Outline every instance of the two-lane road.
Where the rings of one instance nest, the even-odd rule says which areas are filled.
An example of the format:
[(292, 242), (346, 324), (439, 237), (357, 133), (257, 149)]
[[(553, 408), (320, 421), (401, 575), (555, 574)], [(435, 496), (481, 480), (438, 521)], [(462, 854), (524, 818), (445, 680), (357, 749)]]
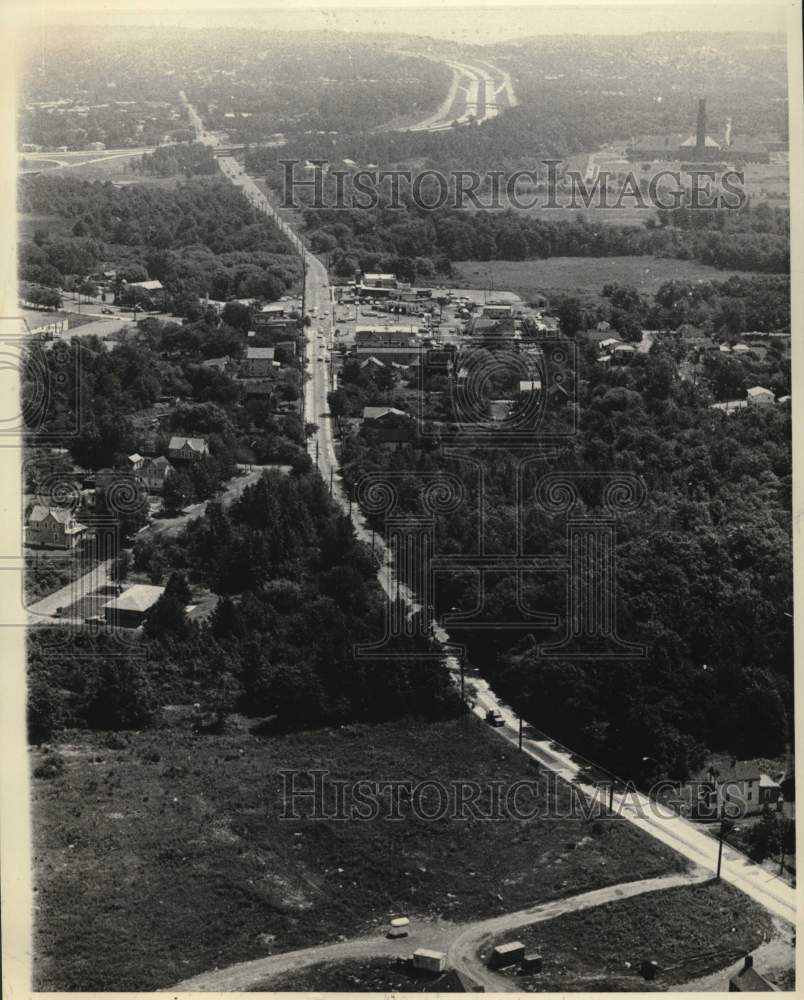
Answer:
[[(321, 350), (317, 330), (323, 330), (327, 349), (332, 345), (331, 293), (326, 268), (318, 258), (305, 251), (302, 239), (275, 210), (263, 193), (233, 158), (220, 158), (219, 162), (226, 176), (241, 188), (254, 205), (271, 217), (306, 260), (306, 305), (309, 314), (315, 308), (312, 326), (308, 328), (306, 352), (310, 377), (305, 386), (306, 420), (317, 425), (318, 429), (307, 442), (311, 455), (318, 458), (318, 465), (325, 482), (333, 482), (333, 495), (345, 511), (349, 505), (337, 477), (338, 465), (333, 443), (331, 419), (326, 415), (329, 367), (326, 353)], [(626, 795), (614, 794), (614, 807), (625, 819), (696, 864), (714, 873), (716, 867), (718, 844), (704, 829), (664, 808), (660, 808), (644, 795), (633, 793)], [(778, 916), (791, 923), (796, 922), (795, 889), (730, 848), (724, 845), (721, 877)], [(581, 782), (579, 765), (570, 752), (556, 747), (547, 740), (524, 740), (522, 751), (590, 796), (597, 796), (599, 791)], [(481, 676), (473, 672), (470, 678), (477, 691), (474, 711), (482, 717), (489, 710), (499, 712), (507, 724), (496, 732), (516, 746), (518, 735), (518, 717), (504, 704)], [(381, 562), (378, 580), (388, 596), (398, 595), (411, 609), (416, 607), (414, 596), (404, 584), (397, 586), (390, 552), (379, 542)], [(358, 536), (367, 541), (374, 536), (359, 510), (354, 510), (353, 521)], [(446, 648), (450, 639), (443, 627), (435, 625), (435, 638)], [(461, 666), (453, 656), (447, 656), (448, 668), (457, 679)]]

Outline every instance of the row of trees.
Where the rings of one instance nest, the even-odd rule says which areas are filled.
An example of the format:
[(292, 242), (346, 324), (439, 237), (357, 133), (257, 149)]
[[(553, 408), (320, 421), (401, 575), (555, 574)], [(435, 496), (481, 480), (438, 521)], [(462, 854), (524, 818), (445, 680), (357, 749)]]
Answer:
[(446, 262), (466, 260), (528, 260), (559, 256), (592, 257), (652, 255), (697, 260), (714, 267), (778, 273), (789, 272), (789, 216), (780, 209), (770, 213), (762, 206), (735, 211), (699, 212), (687, 209), (676, 213), (662, 213), (659, 225), (654, 213), (645, 211), (645, 225), (602, 225), (580, 215), (570, 219), (557, 212), (555, 218), (537, 217), (514, 211), (427, 210), (415, 207), (405, 198), (399, 208), (390, 208), (387, 197), (377, 209), (305, 208), (304, 217), (313, 248), (330, 253), (333, 270), (340, 275), (349, 276), (357, 269), (367, 270), (387, 264), (387, 258), (399, 258), (388, 265), (407, 280), (449, 270)]

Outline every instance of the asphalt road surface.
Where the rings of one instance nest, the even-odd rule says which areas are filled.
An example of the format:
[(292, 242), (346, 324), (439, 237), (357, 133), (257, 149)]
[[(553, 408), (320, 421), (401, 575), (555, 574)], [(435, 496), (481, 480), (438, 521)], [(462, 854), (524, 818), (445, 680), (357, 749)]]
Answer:
[[(316, 309), (306, 344), (307, 366), (311, 377), (305, 387), (306, 421), (318, 424), (318, 430), (307, 442), (325, 481), (332, 483), (334, 497), (345, 511), (349, 502), (341, 488), (334, 448), (331, 419), (327, 416), (328, 364), (316, 361), (319, 351), (315, 329), (322, 328), (328, 348), (332, 342), (331, 295), (326, 268), (315, 256), (306, 252), (306, 306), (308, 313)], [(613, 806), (625, 819), (711, 873), (716, 870), (718, 845), (706, 830), (656, 804), (643, 795), (634, 793), (626, 795), (614, 794)], [(732, 848), (724, 844), (721, 874), (722, 878), (789, 923), (795, 923), (795, 890), (783, 880), (773, 876)], [(526, 739), (523, 743), (523, 751), (591, 796), (599, 795), (598, 790), (580, 781), (580, 767), (569, 751), (557, 750), (550, 742)], [(304, 250), (302, 238), (278, 215), (262, 192), (234, 159), (220, 157), (219, 162), (226, 176), (239, 186), (256, 207), (274, 219), (300, 253)], [(497, 696), (479, 673), (470, 671), (466, 675), (478, 691), (473, 711), (482, 718), (488, 710), (499, 712), (507, 724), (496, 732), (515, 746), (518, 741), (518, 717)], [(380, 542), (376, 549), (380, 562), (378, 580), (389, 598), (399, 595), (411, 613), (418, 607), (409, 589), (395, 579), (390, 554)], [(352, 519), (358, 536), (367, 541), (374, 539), (359, 510), (354, 510)], [(450, 639), (444, 628), (436, 623), (434, 636), (446, 649)], [(456, 681), (460, 673), (459, 661), (450, 654), (447, 658), (448, 667)]]

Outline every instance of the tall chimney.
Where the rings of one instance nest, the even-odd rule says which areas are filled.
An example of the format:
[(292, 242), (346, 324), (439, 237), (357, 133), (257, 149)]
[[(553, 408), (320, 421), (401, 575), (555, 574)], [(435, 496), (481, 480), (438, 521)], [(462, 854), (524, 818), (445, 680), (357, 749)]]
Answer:
[(705, 147), (706, 119), (706, 102), (704, 98), (700, 98), (698, 102), (697, 129), (696, 134), (696, 148), (700, 153)]
[(730, 117), (726, 119), (725, 135), (724, 138), (726, 147), (731, 147), (732, 118)]

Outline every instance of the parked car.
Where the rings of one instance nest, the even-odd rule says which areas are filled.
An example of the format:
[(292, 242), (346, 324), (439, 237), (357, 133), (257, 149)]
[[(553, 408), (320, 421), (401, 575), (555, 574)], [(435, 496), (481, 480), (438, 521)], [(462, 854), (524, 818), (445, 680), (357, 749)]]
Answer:
[(108, 307), (104, 307), (101, 309), (101, 313), (107, 315), (113, 315), (114, 311), (110, 308)]
[(486, 714), (485, 719), (486, 723), (496, 728), (504, 726), (505, 724), (504, 720), (500, 713), (490, 709)]

